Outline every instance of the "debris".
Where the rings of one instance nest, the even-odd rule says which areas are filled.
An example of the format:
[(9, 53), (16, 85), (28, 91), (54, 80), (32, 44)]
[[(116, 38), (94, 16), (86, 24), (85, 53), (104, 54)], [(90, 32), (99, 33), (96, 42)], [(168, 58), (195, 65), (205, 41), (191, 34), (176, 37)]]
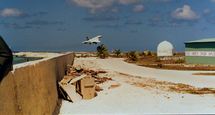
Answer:
[(87, 70), (83, 70), (83, 73), (93, 75), (91, 76), (96, 76), (101, 73), (108, 73), (105, 71), (99, 70), (97, 71), (93, 70), (89, 70), (85, 69)]
[(110, 80), (112, 80), (112, 78), (104, 77), (98, 77), (94, 76), (96, 84), (100, 84)]
[(84, 70), (79, 66), (77, 67), (75, 67), (76, 72), (80, 73), (81, 72)]
[(96, 94), (95, 89), (95, 82), (93, 77), (89, 76), (86, 77), (80, 80), (80, 83), (81, 87), (80, 85), (81, 94), (84, 100), (85, 99), (90, 99), (94, 98)]
[(60, 87), (66, 92), (66, 96), (65, 94), (63, 94), (66, 98), (67, 99), (70, 101), (75, 102), (80, 101), (81, 100), (81, 96), (77, 93), (76, 94), (76, 89), (74, 85), (68, 84), (69, 85), (64, 85), (60, 83), (59, 82)]
[(86, 76), (84, 75), (76, 77), (72, 76), (65, 76), (64, 79), (63, 79), (58, 83), (60, 87), (60, 89), (59, 87), (60, 91), (64, 98), (70, 101), (75, 102), (81, 100), (81, 96), (77, 93), (76, 92), (76, 85), (75, 87), (74, 83), (84, 77)]
[(165, 98), (170, 99), (170, 97), (166, 95), (164, 95)]
[(84, 74), (80, 75), (82, 76), (64, 76), (64, 79), (61, 80), (58, 84), (59, 84), (59, 88), (60, 92), (64, 98), (65, 99), (70, 100), (68, 101), (76, 102), (82, 99), (93, 99), (91, 98), (95, 97), (95, 83), (94, 78), (88, 75)]
[(103, 90), (100, 86), (96, 85), (95, 90), (98, 92), (103, 91)]
[(120, 84), (113, 84), (107, 89), (112, 89), (120, 86)]
[[(59, 82), (59, 88), (60, 92), (64, 98), (70, 101), (75, 102), (79, 100), (80, 100), (80, 96), (84, 99), (91, 99), (95, 97), (97, 94), (95, 93), (103, 90), (103, 89), (98, 86), (94, 85), (96, 84), (100, 84), (113, 79), (106, 77), (98, 77), (98, 74), (103, 74), (108, 72), (101, 70), (96, 70), (84, 69), (79, 65), (75, 67), (70, 66), (72, 65), (67, 65), (67, 69), (66, 74), (63, 79)], [(110, 88), (118, 87), (118, 85), (114, 85)]]

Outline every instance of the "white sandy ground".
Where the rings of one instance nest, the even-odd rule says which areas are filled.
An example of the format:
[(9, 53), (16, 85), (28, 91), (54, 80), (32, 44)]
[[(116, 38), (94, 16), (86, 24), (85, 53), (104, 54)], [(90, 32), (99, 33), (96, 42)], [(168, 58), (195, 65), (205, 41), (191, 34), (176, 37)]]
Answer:
[(33, 65), (42, 61), (48, 60), (55, 57), (61, 56), (68, 53), (72, 53), (70, 52), (60, 53), (56, 53), (42, 52), (20, 52), (12, 54), (18, 56), (33, 57), (42, 57), (43, 59), (31, 61), (17, 64), (13, 65), (13, 71), (15, 71), (15, 69), (22, 67), (28, 66), (29, 65)]
[(32, 57), (41, 57), (45, 58), (52, 57), (60, 54), (58, 53), (44, 52), (20, 52), (16, 53), (13, 53), (13, 55), (19, 56)]
[[(143, 67), (138, 66), (124, 62), (123, 59), (110, 58), (108, 59), (84, 58), (76, 58), (75, 61), (74, 66), (81, 65), (82, 67), (97, 70), (99, 69), (108, 71), (107, 77), (111, 77), (114, 81), (109, 81), (105, 83), (100, 85), (104, 90), (98, 93), (98, 96), (90, 100), (83, 100), (79, 102), (73, 103), (67, 101), (63, 101), (62, 106), (60, 110), (60, 115), (81, 114), (118, 114), (127, 114), (131, 115), (136, 114), (147, 114), (170, 113), (215, 113), (215, 95), (211, 94), (204, 95), (184, 94), (175, 92), (171, 92), (154, 88), (147, 88), (137, 87), (126, 82), (125, 78), (121, 75), (116, 73), (121, 73), (128, 74), (132, 76), (138, 76), (144, 79), (149, 79), (154, 78), (159, 81), (167, 81), (175, 83), (182, 83), (190, 85), (197, 87), (202, 87), (215, 88), (215, 76), (200, 76), (192, 75), (192, 73), (196, 73), (201, 71), (186, 71), (166, 70), (162, 70)], [(115, 88), (109, 89), (108, 88), (112, 84), (120, 84), (120, 86)], [(134, 79), (130, 79), (131, 81)]]

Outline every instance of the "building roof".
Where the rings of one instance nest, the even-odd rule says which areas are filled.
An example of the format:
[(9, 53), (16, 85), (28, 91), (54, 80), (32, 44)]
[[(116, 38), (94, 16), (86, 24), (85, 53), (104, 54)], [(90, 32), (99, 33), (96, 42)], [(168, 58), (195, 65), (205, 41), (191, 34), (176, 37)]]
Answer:
[(162, 42), (158, 44), (157, 49), (158, 50), (170, 50), (174, 49), (173, 45), (169, 42), (167, 41), (162, 41)]
[(187, 43), (200, 43), (211, 42), (215, 42), (215, 38), (206, 38), (208, 39), (203, 39), (192, 41), (184, 42)]

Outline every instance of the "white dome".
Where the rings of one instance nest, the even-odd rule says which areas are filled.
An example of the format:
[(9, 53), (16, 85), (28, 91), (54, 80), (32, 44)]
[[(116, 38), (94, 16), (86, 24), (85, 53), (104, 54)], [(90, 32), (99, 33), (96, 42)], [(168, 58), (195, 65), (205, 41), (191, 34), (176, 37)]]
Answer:
[(157, 56), (173, 56), (173, 51), (174, 47), (173, 46), (170, 42), (166, 41), (164, 41), (160, 43), (157, 48)]

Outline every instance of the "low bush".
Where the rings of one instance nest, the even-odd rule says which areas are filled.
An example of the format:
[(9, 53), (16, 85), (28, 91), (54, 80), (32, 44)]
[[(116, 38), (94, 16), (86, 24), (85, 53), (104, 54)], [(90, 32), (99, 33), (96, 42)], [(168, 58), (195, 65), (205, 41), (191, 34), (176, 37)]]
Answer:
[(131, 51), (127, 53), (127, 58), (131, 61), (138, 61), (139, 57), (138, 53), (135, 51)]
[(147, 50), (143, 52), (144, 56), (151, 56), (152, 55), (151, 51)]
[(184, 63), (186, 61), (183, 59), (179, 59), (175, 60), (175, 63), (180, 64), (180, 63)]

